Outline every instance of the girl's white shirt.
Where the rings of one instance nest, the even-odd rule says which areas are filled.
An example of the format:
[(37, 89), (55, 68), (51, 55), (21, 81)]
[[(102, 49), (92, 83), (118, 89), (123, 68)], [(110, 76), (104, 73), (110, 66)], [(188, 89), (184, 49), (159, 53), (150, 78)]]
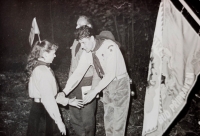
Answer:
[(56, 80), (50, 69), (47, 66), (43, 65), (39, 65), (41, 66), (37, 66), (33, 71), (29, 81), (29, 86), (28, 91), (29, 89), (29, 96), (32, 98), (41, 98), (41, 101), (47, 111), (52, 118), (53, 119), (54, 119), (57, 124), (62, 122), (61, 116), (55, 98), (56, 95), (58, 90), (57, 87)]

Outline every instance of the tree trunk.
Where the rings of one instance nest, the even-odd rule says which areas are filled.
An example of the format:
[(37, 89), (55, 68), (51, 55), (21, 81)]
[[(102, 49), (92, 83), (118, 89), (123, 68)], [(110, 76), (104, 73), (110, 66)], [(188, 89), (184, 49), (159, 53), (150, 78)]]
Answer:
[(52, 37), (53, 43), (54, 41), (54, 31), (53, 24), (52, 11), (52, 4), (51, 0), (50, 1), (50, 13), (51, 25), (51, 29), (52, 33), (51, 31)]
[(115, 26), (117, 34), (118, 40), (117, 38), (118, 42), (122, 43), (120, 41), (120, 37), (117, 24), (116, 17), (117, 16), (113, 15), (114, 23), (115, 21)]

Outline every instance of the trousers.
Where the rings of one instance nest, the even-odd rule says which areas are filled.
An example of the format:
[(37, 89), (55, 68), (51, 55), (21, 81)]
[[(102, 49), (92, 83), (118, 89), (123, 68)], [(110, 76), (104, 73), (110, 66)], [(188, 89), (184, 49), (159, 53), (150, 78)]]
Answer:
[(27, 136), (61, 136), (61, 134), (58, 128), (56, 123), (55, 122), (50, 116), (46, 110), (42, 103), (39, 103), (33, 102), (32, 105), (30, 112), (29, 119), (28, 123)]
[[(83, 108), (79, 109), (75, 107), (69, 106), (70, 120), (70, 124), (71, 122), (72, 126), (74, 129), (77, 136), (94, 136), (95, 134), (95, 120), (96, 104), (96, 100), (95, 98), (92, 102), (84, 106)], [(73, 90), (73, 91), (69, 96), (69, 98), (73, 98), (75, 97), (78, 99), (82, 99), (82, 95), (81, 88), (83, 86), (90, 86), (92, 83), (92, 77), (84, 77), (77, 87)]]
[(104, 89), (103, 94), (104, 112), (104, 124), (105, 128), (106, 136), (124, 136), (125, 134), (126, 124), (129, 107), (130, 99), (130, 89), (129, 76), (127, 75), (128, 76), (118, 80), (114, 80)]

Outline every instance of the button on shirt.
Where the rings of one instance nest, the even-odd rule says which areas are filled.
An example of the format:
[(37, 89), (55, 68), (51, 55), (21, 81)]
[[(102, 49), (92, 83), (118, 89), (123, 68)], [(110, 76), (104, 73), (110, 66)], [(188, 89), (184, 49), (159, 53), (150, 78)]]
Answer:
[[(127, 72), (124, 59), (120, 50), (117, 44), (111, 40), (105, 39), (100, 48), (96, 51), (96, 55), (98, 58), (103, 69), (105, 74), (104, 75), (102, 79), (99, 83), (94, 89), (95, 90), (98, 92), (99, 92), (107, 86), (114, 78)], [(92, 54), (91, 52), (87, 53), (86, 51), (83, 51), (79, 62), (77, 68), (68, 80), (64, 90), (63, 91), (67, 93), (71, 92), (72, 89), (77, 86), (80, 81), (89, 67), (89, 66), (93, 65), (93, 61)]]
[(58, 107), (55, 98), (56, 93), (57, 95), (57, 86), (56, 81), (54, 76), (48, 67), (44, 65), (39, 65), (41, 66), (37, 66), (33, 71), (29, 81), (29, 96), (32, 98), (41, 98), (41, 102), (42, 102), (45, 108), (49, 114), (55, 121), (57, 123), (61, 123), (62, 121)]

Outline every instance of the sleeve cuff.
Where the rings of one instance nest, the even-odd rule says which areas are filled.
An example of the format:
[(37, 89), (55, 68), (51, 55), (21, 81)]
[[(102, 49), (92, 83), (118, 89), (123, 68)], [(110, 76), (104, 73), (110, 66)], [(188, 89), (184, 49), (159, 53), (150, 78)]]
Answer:
[(62, 105), (65, 106), (69, 104), (69, 98), (64, 98), (63, 101)]

